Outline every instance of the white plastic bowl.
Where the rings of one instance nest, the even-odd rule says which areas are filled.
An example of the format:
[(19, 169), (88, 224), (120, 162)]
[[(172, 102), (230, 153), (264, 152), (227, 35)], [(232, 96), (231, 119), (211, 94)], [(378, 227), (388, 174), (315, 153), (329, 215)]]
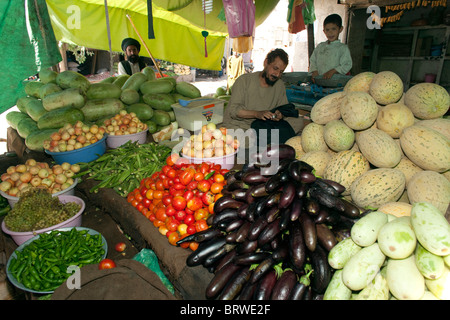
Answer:
[(59, 195), (58, 197), (60, 201), (64, 203), (73, 202), (77, 203), (81, 205), (79, 212), (70, 218), (63, 222), (53, 226), (46, 228), (28, 232), (17, 232), (10, 230), (6, 227), (5, 221), (3, 219), (1, 226), (3, 231), (11, 236), (17, 245), (22, 245), (21, 244), (39, 234), (57, 229), (69, 227), (80, 227), (82, 222), (82, 214), (85, 208), (85, 202), (80, 198), (75, 196), (69, 195)]
[[(75, 193), (75, 188), (78, 182), (78, 178), (74, 178), (74, 183), (69, 187), (64, 190), (61, 191), (53, 194), (53, 196), (68, 195), (72, 195), (72, 197)], [(17, 202), (18, 202), (19, 198), (20, 197), (11, 196), (7, 194), (2, 191), (0, 191), (0, 193), (3, 197), (7, 199), (9, 204), (12, 209)]]
[(235, 157), (237, 153), (237, 151), (235, 151), (235, 152), (231, 154), (218, 157), (205, 158), (201, 158), (191, 157), (181, 153), (182, 157), (188, 160), (192, 163), (196, 164), (199, 163), (208, 162), (221, 165), (221, 168), (229, 170), (233, 168), (235, 164)]
[(112, 148), (112, 149), (117, 148), (129, 141), (133, 142), (138, 141), (139, 144), (143, 144), (146, 142), (148, 129), (147, 129), (140, 132), (132, 134), (122, 135), (108, 135), (106, 141), (107, 147)]

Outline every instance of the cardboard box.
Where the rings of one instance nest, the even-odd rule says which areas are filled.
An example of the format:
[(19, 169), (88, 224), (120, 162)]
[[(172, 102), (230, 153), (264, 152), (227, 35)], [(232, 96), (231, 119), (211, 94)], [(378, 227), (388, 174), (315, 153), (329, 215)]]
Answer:
[(210, 123), (218, 124), (223, 122), (224, 104), (225, 100), (210, 98), (211, 99), (202, 98), (191, 100), (187, 106), (183, 106), (178, 103), (172, 105), (176, 119), (180, 127), (193, 132), (201, 129), (202, 125)]

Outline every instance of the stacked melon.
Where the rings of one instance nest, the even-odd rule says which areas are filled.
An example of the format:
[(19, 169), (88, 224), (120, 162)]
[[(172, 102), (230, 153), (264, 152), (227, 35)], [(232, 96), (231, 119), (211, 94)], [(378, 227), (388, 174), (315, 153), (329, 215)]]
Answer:
[(450, 201), (450, 119), (443, 117), (449, 109), (450, 99), (448, 92), (442, 87), (433, 83), (419, 83), (404, 92), (403, 82), (397, 74), (388, 71), (378, 73), (366, 72), (357, 75), (348, 82), (343, 91), (331, 94), (318, 101), (311, 110), (311, 122), (304, 127), (301, 135), (286, 141), (297, 150), (297, 157), (315, 167), (317, 174), (325, 178), (339, 182), (346, 187), (345, 195), (359, 207), (377, 209), (383, 206), (385, 211), (396, 210), (404, 204), (408, 205), (418, 202), (428, 202), (434, 205), (444, 214)]
[(156, 79), (153, 68), (147, 67), (140, 72), (130, 75), (122, 75), (105, 79), (97, 83), (90, 83), (86, 77), (79, 73), (69, 70), (58, 73), (49, 69), (42, 70), (39, 74), (39, 81), (26, 82), (25, 89), (26, 96), (19, 98), (17, 102), (18, 111), (9, 111), (6, 116), (7, 123), (25, 140), (27, 148), (36, 151), (43, 151), (43, 141), (48, 140), (51, 134), (67, 124), (74, 124), (78, 121), (102, 125), (103, 120), (118, 114), (120, 110), (125, 109), (129, 112), (134, 112), (140, 120), (147, 123), (150, 133), (155, 134), (168, 128), (177, 128), (175, 116), (171, 106), (181, 98), (187, 100), (200, 97), (200, 90), (190, 83), (182, 81), (177, 82), (175, 78), (167, 77)]

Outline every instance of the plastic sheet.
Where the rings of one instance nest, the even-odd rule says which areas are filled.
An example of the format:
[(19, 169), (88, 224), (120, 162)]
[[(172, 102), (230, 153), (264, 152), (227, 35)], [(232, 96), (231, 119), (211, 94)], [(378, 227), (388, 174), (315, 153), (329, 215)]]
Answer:
[(247, 37), (254, 35), (255, 23), (255, 6), (252, 0), (223, 0), (223, 4), (228, 28), (229, 37), (234, 38), (246, 36)]

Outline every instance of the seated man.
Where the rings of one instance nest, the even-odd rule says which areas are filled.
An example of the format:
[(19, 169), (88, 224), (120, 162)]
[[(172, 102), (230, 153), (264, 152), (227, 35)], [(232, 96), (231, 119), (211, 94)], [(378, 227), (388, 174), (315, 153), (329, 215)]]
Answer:
[[(237, 78), (233, 86), (232, 94), (224, 113), (223, 125), (228, 129), (239, 129), (246, 130), (254, 128), (258, 137), (262, 129), (268, 129), (267, 133), (274, 132), (273, 129), (278, 129), (279, 141), (271, 141), (270, 135), (267, 139), (267, 144), (274, 143), (274, 144), (283, 143), (289, 138), (301, 130), (303, 126), (303, 122), (294, 106), (288, 102), (285, 85), (281, 78), (283, 72), (288, 64), (288, 55), (283, 49), (275, 49), (267, 54), (264, 64), (264, 70), (257, 72), (244, 74)], [(244, 146), (248, 149), (248, 144)]]

